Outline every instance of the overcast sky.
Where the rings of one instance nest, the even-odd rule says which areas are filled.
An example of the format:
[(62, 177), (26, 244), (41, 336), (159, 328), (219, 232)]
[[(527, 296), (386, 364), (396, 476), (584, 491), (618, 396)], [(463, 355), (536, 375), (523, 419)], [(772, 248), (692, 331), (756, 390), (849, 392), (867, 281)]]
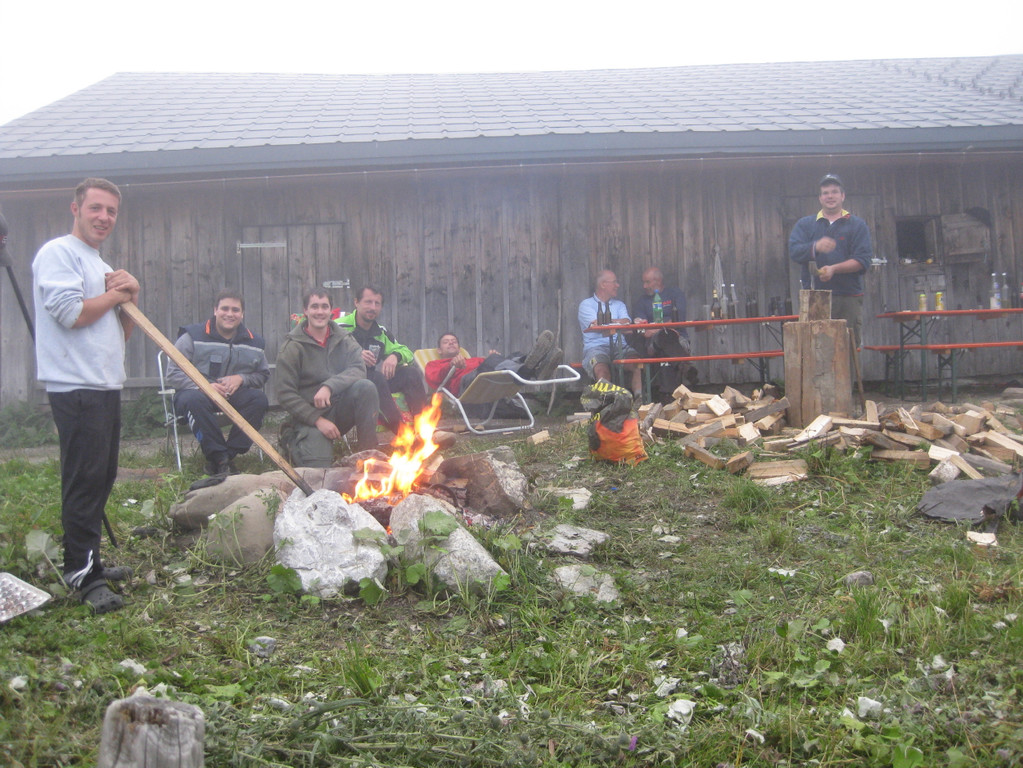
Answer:
[[(1020, 36), (1023, 6), (1018, 0), (978, 0), (953, 4), (907, 0), (861, 0), (845, 3), (721, 0), (607, 3), (570, 0), (462, 1), (293, 0), (270, 4), (213, 0), (159, 3), (119, 0), (98, 2), (7, 0), (0, 19), (0, 125), (120, 71), (367, 73), (478, 72), (645, 67), (746, 62), (993, 55), (1023, 52)], [(822, 98), (842, 83), (822, 83)]]

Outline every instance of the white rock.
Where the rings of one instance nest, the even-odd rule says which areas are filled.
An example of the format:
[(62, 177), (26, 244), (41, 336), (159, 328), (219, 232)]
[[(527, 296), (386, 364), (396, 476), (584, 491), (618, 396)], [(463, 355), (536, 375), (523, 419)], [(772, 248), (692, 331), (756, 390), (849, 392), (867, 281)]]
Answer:
[(133, 659), (127, 658), (119, 662), (119, 666), (137, 675), (143, 675), (146, 671), (146, 667)]
[(440, 512), (457, 522), (454, 508), (442, 500), (428, 496), (413, 493), (392, 509), (390, 523), (393, 535), (400, 544), (404, 545), (406, 558), (423, 561), (433, 575), (451, 592), (467, 589), (478, 594), (486, 593), (494, 579), (505, 572), (493, 559), (485, 548), (460, 524), (442, 540), (432, 541), (427, 539), (429, 533), (422, 530), (421, 523), (428, 513)]
[(655, 693), (659, 698), (665, 698), (676, 691), (680, 682), (680, 678), (668, 677), (657, 677), (654, 681), (657, 686)]
[(568, 565), (557, 568), (554, 573), (555, 581), (562, 587), (580, 595), (589, 595), (599, 602), (616, 602), (620, 599), (620, 595), (611, 576), (597, 572), (590, 566), (578, 565)]
[(573, 488), (569, 489), (563, 488), (548, 487), (543, 489), (559, 499), (564, 498), (572, 501), (572, 511), (581, 511), (587, 508), (593, 494), (588, 489), (582, 488)]
[(883, 707), (882, 703), (867, 697), (860, 696), (857, 700), (857, 708), (859, 719), (875, 718), (881, 714)]
[(565, 524), (559, 524), (552, 530), (553, 535), (547, 546), (549, 550), (557, 554), (567, 554), (585, 557), (590, 555), (595, 547), (606, 542), (609, 538), (608, 534), (596, 530)]
[(670, 704), (667, 711), (667, 717), (675, 722), (684, 729), (687, 728), (692, 719), (693, 713), (695, 709), (695, 702), (685, 699), (678, 699)]
[[(371, 578), (383, 582), (387, 573), (387, 564), (379, 545), (386, 540), (386, 530), (359, 505), (346, 503), (338, 493), (321, 489), (307, 497), (297, 489), (287, 501), (275, 521), (274, 538), (279, 562), (297, 572), (306, 591), (322, 597), (332, 597), (340, 593), (357, 591), (360, 579)], [(363, 530), (375, 533), (378, 539), (356, 538), (355, 533)]]

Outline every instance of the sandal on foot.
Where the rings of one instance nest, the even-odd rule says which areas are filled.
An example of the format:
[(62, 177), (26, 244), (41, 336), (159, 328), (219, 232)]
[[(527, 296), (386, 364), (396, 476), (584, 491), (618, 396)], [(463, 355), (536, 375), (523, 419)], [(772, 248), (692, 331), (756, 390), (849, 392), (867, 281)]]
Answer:
[(112, 591), (104, 580), (96, 580), (82, 589), (79, 596), (82, 603), (90, 606), (95, 614), (103, 614), (121, 609), (125, 604), (123, 598), (118, 594)]
[(126, 566), (106, 566), (101, 569), (101, 577), (106, 580), (111, 581), (125, 581), (131, 578), (133, 573), (131, 568)]

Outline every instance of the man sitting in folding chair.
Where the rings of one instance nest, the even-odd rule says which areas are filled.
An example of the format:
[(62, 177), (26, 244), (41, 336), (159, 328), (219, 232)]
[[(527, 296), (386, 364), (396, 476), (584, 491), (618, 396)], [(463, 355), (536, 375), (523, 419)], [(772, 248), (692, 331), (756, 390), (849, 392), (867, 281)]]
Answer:
[(508, 370), (516, 372), (521, 378), (541, 380), (551, 376), (564, 357), (562, 350), (554, 346), (554, 334), (546, 329), (539, 336), (529, 354), (524, 356), (506, 357), (492, 349), (488, 357), (467, 357), (461, 349), (458, 337), (452, 332), (443, 332), (438, 341), (437, 358), (425, 363), (424, 374), (428, 386), (435, 390), (443, 386), (456, 396), (471, 384), (478, 374), (491, 371)]
[[(265, 343), (262, 337), (243, 326), (244, 302), (237, 292), (226, 290), (217, 295), (213, 316), (205, 322), (182, 327), (175, 345), (250, 424), (258, 431), (268, 406), (268, 399), (262, 389), (271, 374), (264, 352)], [(217, 407), (172, 360), (167, 371), (167, 384), (175, 389), (174, 407), (177, 414), (185, 416), (206, 458), (206, 473), (212, 476), (235, 474), (236, 470), (231, 463), (235, 456), (247, 452), (253, 443), (237, 425), (233, 425), (226, 440), (217, 419)]]
[[(428, 384), (437, 388), (458, 411), (468, 429), (475, 434), (485, 434), (513, 429), (529, 429), (536, 422), (521, 393), (522, 388), (532, 385), (540, 386), (578, 380), (579, 375), (568, 366), (560, 365), (562, 351), (554, 346), (554, 337), (550, 331), (543, 331), (529, 355), (509, 358), (492, 351), (488, 358), (470, 357), (461, 349), (457, 337), (452, 333), (441, 334), (438, 349), (421, 349), (416, 351), (415, 358), (422, 368)], [(518, 427), (499, 427), (487, 429), (487, 424), (494, 418), (526, 419), (527, 423)], [(470, 419), (483, 419), (476, 427)]]

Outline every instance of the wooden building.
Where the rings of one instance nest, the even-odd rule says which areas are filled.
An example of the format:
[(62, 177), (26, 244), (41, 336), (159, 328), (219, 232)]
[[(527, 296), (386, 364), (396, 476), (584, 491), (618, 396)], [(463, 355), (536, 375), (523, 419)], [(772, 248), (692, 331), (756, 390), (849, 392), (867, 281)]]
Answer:
[[(992, 271), (1019, 296), (1023, 289), (1023, 55), (983, 58), (715, 66), (636, 70), (488, 75), (358, 76), (119, 74), (0, 128), (0, 208), (10, 223), (15, 276), (31, 306), (31, 260), (41, 244), (70, 230), (69, 204), (75, 184), (87, 176), (104, 176), (119, 184), (124, 195), (117, 229), (104, 248), (110, 262), (140, 277), (142, 310), (170, 336), (182, 325), (209, 316), (214, 295), (224, 286), (240, 287), (246, 299), (246, 322), (267, 336), (270, 362), (306, 287), (328, 283), (335, 302), (350, 307), (353, 288), (372, 282), (385, 290), (383, 322), (411, 347), (434, 345), (440, 332), (453, 329), (471, 351), (524, 349), (544, 327), (557, 331), (569, 359), (579, 359), (582, 343), (575, 312), (602, 266), (616, 270), (627, 304), (641, 292), (641, 271), (656, 264), (688, 293), (688, 319), (698, 319), (711, 299), (715, 255), (741, 302), (754, 298), (762, 314), (798, 291), (798, 269), (787, 256), (787, 235), (798, 217), (817, 211), (817, 180), (828, 171), (845, 180), (848, 209), (868, 220), (877, 261), (867, 278), (864, 344), (897, 343), (896, 326), (872, 317), (885, 310), (915, 307), (918, 293), (944, 291), (949, 308), (988, 305)], [(0, 274), (0, 403), (41, 400), (31, 343), (8, 277)], [(760, 327), (693, 334), (698, 354), (779, 347)], [(956, 341), (1019, 339), (1019, 320), (944, 326), (939, 332)], [(129, 388), (154, 386), (156, 348), (139, 334), (128, 345)], [(1023, 361), (1004, 353), (971, 355), (968, 371), (1010, 375), (1023, 369)], [(701, 381), (755, 381), (754, 368), (723, 363), (700, 367)], [(882, 360), (864, 353), (865, 378), (882, 378)], [(841, 96), (814, 87), (816, 82), (843, 83)]]

